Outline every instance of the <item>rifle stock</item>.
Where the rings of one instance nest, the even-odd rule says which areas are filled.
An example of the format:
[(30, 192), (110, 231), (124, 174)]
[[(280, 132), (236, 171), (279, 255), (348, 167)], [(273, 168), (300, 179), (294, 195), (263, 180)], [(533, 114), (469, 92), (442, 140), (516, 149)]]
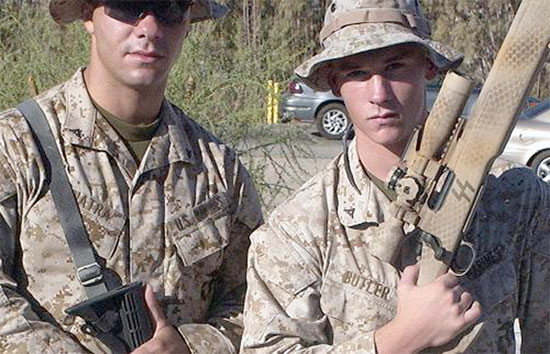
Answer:
[[(410, 144), (401, 165), (406, 167), (390, 177), (389, 186), (394, 188), (399, 195), (393, 207), (406, 211), (394, 213), (404, 222), (411, 224), (422, 232), (424, 243), (420, 262), (419, 286), (428, 283), (449, 270), (452, 261), (468, 228), (477, 203), (482, 194), (483, 184), (494, 161), (503, 150), (515, 125), (519, 113), (548, 52), (550, 40), (550, 27), (546, 22), (550, 15), (550, 2), (546, 0), (523, 0), (508, 32), (470, 116), (466, 122), (462, 122), (458, 117), (469, 94), (469, 84), (454, 73), (448, 75), (422, 131), (413, 137), (414, 144)], [(466, 335), (437, 350), (437, 352), (460, 353), (468, 348), (482, 329), (484, 323), (479, 323)], [(472, 262), (476, 256), (472, 253)]]
[(144, 296), (145, 286), (140, 282), (136, 282), (119, 287), (65, 309), (67, 314), (82, 317), (86, 322), (82, 328), (83, 332), (96, 337), (110, 348), (113, 354), (128, 354), (153, 337), (153, 325), (150, 320)]
[[(462, 131), (443, 161), (444, 167), (449, 173), (443, 176), (449, 180), (444, 194), (437, 197), (441, 199), (438, 208), (433, 208), (426, 203), (419, 209), (419, 222), (417, 226), (423, 231), (438, 238), (443, 248), (453, 254), (457, 250), (464, 233), (467, 229), (477, 201), (481, 197), (483, 183), (494, 161), (503, 150), (515, 125), (516, 120), (535, 79), (546, 57), (550, 40), (550, 27), (544, 22), (550, 15), (550, 4), (545, 0), (523, 0), (498, 54), (471, 114)], [(419, 283), (428, 282), (447, 271), (449, 264), (438, 260), (430, 254), (422, 256)]]

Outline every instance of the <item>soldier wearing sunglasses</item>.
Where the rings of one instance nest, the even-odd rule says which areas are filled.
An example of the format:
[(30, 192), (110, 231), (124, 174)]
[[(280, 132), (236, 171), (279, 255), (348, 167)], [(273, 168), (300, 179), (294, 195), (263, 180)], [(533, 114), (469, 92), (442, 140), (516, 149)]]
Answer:
[[(177, 1), (118, 1), (50, 0), (50, 12), (57, 23), (64, 24), (81, 18), (92, 42), (89, 64), (66, 82), (35, 97), (46, 118), (52, 132), (96, 258), (104, 269), (103, 278), (109, 290), (138, 280), (149, 283), (144, 297), (153, 323), (154, 336), (132, 353), (236, 353), (239, 348), (248, 236), (262, 221), (259, 202), (250, 178), (234, 152), (206, 131), (164, 97), (167, 77), (180, 52), (191, 23), (221, 17), (227, 10), (211, 0)], [(82, 319), (66, 314), (65, 309), (88, 298), (79, 280), (50, 188), (50, 168), (22, 114), (16, 108), (0, 113), (0, 353), (112, 353), (101, 341), (85, 332)]]

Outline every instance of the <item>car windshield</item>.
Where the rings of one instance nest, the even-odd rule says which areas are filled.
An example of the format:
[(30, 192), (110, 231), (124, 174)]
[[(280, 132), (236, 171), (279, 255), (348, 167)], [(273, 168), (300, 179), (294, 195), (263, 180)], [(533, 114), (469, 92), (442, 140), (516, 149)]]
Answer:
[(527, 120), (531, 119), (536, 116), (542, 112), (547, 110), (550, 109), (550, 100), (545, 100), (532, 108), (524, 111), (519, 117), (520, 120)]

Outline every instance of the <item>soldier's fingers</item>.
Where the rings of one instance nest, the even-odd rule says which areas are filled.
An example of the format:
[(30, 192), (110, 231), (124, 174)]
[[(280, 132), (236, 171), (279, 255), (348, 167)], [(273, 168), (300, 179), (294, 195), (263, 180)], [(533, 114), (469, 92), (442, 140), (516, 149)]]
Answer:
[(464, 312), (464, 317), (465, 325), (466, 327), (470, 326), (476, 322), (479, 318), (481, 315), (481, 306), (479, 302), (478, 301), (474, 301), (471, 305), (469, 309)]
[(146, 344), (143, 345), (137, 348), (129, 354), (150, 354), (150, 351), (146, 349)]
[(153, 320), (156, 325), (156, 329), (163, 327), (166, 322), (165, 316), (159, 303), (156, 297), (151, 285), (147, 284), (145, 292), (145, 300)]
[(455, 285), (451, 290), (453, 297), (453, 302), (456, 303), (460, 303), (461, 297), (463, 293), (464, 295), (464, 289), (459, 285)]
[(450, 273), (445, 273), (447, 274), (443, 274), (440, 278), (444, 285), (448, 288), (453, 288), (459, 284), (458, 279), (456, 276)]
[(418, 280), (419, 272), (419, 267), (416, 263), (415, 265), (407, 266), (403, 271), (399, 284), (401, 286), (416, 286)]
[(459, 303), (462, 309), (466, 310), (470, 308), (473, 302), (473, 298), (471, 294), (467, 292), (463, 292), (460, 296), (460, 298)]

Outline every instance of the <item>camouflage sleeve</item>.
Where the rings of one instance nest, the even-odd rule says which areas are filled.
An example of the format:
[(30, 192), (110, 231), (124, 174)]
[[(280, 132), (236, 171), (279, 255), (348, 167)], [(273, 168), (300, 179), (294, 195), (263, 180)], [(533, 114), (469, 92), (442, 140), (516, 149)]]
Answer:
[(538, 180), (537, 188), (533, 188), (530, 200), (539, 202), (533, 202), (534, 206), (533, 230), (529, 236), (520, 265), (520, 297), (519, 301), (520, 311), (519, 317), (521, 326), (522, 344), (522, 353), (550, 353), (550, 289), (548, 285), (550, 281), (550, 185)]
[(0, 154), (0, 290), (0, 353), (16, 353), (20, 354), (29, 353), (70, 354), (89, 353), (79, 343), (68, 334), (53, 324), (40, 318), (34, 310), (30, 299), (23, 295), (22, 285), (18, 284), (14, 275), (18, 268), (16, 256), (17, 252), (16, 237), (20, 224), (18, 208), (17, 191), (13, 182), (15, 174), (6, 158)]
[[(328, 318), (322, 311), (320, 260), (312, 261), (313, 255), (287, 235), (283, 235), (283, 231), (268, 224), (253, 233), (251, 246), (249, 252), (249, 263), (247, 275), (248, 288), (245, 301), (244, 321), (245, 327), (241, 348), (243, 353), (249, 354), (274, 353), (305, 353), (314, 354), (331, 353), (352, 354), (356, 353), (375, 354), (374, 332), (359, 332), (338, 343), (334, 343)], [(317, 246), (310, 244), (312, 249)]]
[(223, 260), (213, 285), (215, 289), (215, 298), (212, 300), (206, 324), (186, 324), (178, 327), (192, 353), (203, 354), (237, 354), (242, 334), (242, 313), (246, 283), (246, 273), (247, 251), (250, 243), (249, 236), (263, 221), (259, 199), (250, 177), (244, 167), (236, 159), (235, 170), (235, 191), (233, 199), (235, 201), (232, 228), (228, 231), (230, 242), (223, 251)]

